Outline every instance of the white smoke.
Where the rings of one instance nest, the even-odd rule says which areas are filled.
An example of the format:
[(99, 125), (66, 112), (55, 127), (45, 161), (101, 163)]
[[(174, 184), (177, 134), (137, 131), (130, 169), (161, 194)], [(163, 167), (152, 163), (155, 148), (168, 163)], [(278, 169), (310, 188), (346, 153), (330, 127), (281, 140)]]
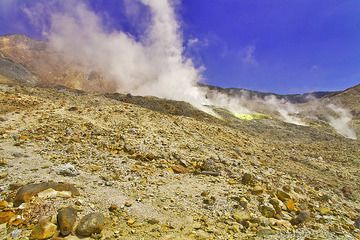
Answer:
[(355, 131), (351, 127), (352, 116), (349, 110), (337, 106), (333, 104), (330, 104), (326, 106), (333, 111), (337, 115), (336, 117), (329, 115), (327, 116), (329, 123), (337, 132), (345, 137), (356, 140), (357, 138)]
[(228, 94), (219, 92), (216, 90), (210, 90), (207, 94), (210, 100), (213, 105), (228, 109), (230, 111), (235, 114), (242, 114), (263, 113), (273, 115), (277, 115), (279, 119), (285, 122), (294, 124), (299, 125), (306, 125), (300, 118), (296, 116), (299, 112), (296, 106), (287, 101), (283, 99), (280, 99), (273, 95), (265, 96), (267, 97), (262, 98), (255, 96), (251, 96), (245, 91), (241, 91), (240, 94), (235, 94), (231, 92)]
[(137, 40), (126, 32), (118, 31), (106, 32), (101, 18), (91, 11), (83, 4), (77, 4), (65, 12), (52, 14), (51, 27), (48, 33), (48, 39), (51, 47), (55, 50), (63, 53), (70, 60), (80, 63), (88, 69), (100, 72), (105, 75), (105, 79), (114, 83), (118, 92), (128, 92), (138, 95), (151, 95), (170, 99), (187, 101), (198, 107), (207, 103), (204, 93), (196, 85), (201, 78), (201, 72), (195, 68), (191, 60), (184, 57), (183, 41), (174, 10), (169, 0), (141, 0), (141, 3), (149, 8), (151, 15), (151, 20), (144, 34)]

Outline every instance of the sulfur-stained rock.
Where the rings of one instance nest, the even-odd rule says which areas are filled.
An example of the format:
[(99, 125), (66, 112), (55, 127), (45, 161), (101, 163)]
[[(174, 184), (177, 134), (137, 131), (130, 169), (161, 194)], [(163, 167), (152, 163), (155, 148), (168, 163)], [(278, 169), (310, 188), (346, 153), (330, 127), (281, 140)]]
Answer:
[(327, 215), (331, 213), (331, 209), (327, 207), (322, 207), (318, 209), (318, 210), (321, 215)]
[(92, 213), (83, 217), (80, 221), (77, 227), (76, 232), (77, 236), (87, 237), (91, 236), (93, 234), (98, 233), (96, 234), (101, 233), (105, 225), (105, 219), (102, 213)]
[(12, 219), (10, 218), (13, 218), (16, 214), (14, 212), (10, 211), (2, 211), (4, 212), (0, 212), (0, 224), (6, 223)]
[(57, 220), (58, 225), (62, 236), (66, 236), (70, 234), (74, 227), (76, 220), (77, 216), (77, 212), (74, 208), (70, 207), (67, 207), (63, 208), (58, 211)]
[(294, 200), (290, 199), (289, 198), (286, 202), (286, 206), (289, 212), (290, 211), (295, 211), (295, 204)]
[(57, 232), (57, 226), (54, 224), (46, 220), (41, 220), (33, 229), (30, 236), (30, 239), (37, 240), (48, 239), (55, 235)]
[(9, 206), (9, 203), (7, 201), (3, 200), (1, 200), (0, 203), (0, 209), (1, 209), (5, 208)]
[(29, 184), (24, 186), (19, 189), (15, 197), (14, 202), (14, 206), (16, 207), (22, 204), (22, 203), (30, 201), (31, 198), (37, 194), (47, 189), (51, 188), (57, 191), (68, 191), (72, 193), (72, 196), (78, 196), (79, 192), (74, 185), (70, 184), (62, 183), (48, 182), (44, 182), (46, 183), (33, 184)]

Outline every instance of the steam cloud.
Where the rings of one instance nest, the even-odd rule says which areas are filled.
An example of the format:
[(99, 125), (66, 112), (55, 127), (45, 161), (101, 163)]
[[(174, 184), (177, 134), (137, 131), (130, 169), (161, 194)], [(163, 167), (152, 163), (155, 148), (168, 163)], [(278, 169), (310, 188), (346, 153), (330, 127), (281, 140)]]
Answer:
[(198, 107), (207, 104), (205, 94), (195, 84), (202, 78), (199, 70), (195, 68), (191, 60), (183, 56), (183, 44), (178, 22), (172, 6), (168, 0), (141, 0), (141, 3), (149, 8), (151, 15), (151, 22), (147, 27), (144, 35), (138, 40), (126, 33), (121, 31), (105, 32), (104, 24), (100, 18), (83, 4), (77, 4), (72, 10), (61, 13), (52, 14), (51, 26), (48, 36), (50, 46), (57, 51), (64, 53), (67, 58), (80, 63), (88, 69), (98, 71), (105, 75), (105, 79), (112, 82), (118, 92), (128, 92), (139, 95), (150, 95), (177, 100), (187, 101)]
[(355, 132), (351, 127), (352, 116), (349, 110), (342, 108), (332, 104), (327, 105), (327, 107), (333, 111), (337, 115), (336, 117), (332, 116), (327, 116), (329, 123), (337, 132), (345, 137), (352, 139), (357, 139), (356, 133)]

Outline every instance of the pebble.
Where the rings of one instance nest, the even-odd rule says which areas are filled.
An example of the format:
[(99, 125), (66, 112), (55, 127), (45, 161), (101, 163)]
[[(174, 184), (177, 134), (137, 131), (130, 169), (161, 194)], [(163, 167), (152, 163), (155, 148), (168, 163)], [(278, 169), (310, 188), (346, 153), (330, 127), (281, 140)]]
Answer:
[(111, 212), (116, 212), (114, 211), (118, 210), (119, 207), (115, 204), (111, 204), (109, 208), (110, 213)]
[(318, 209), (318, 210), (321, 215), (327, 215), (331, 213), (331, 209), (327, 207), (322, 207)]
[(356, 228), (360, 228), (360, 217), (356, 219), (354, 225)]
[(76, 230), (77, 235), (84, 237), (88, 237), (95, 233), (101, 233), (105, 225), (105, 219), (102, 213), (90, 213), (82, 218), (79, 223)]
[(256, 195), (259, 195), (263, 193), (264, 192), (264, 188), (260, 186), (254, 186), (256, 187), (252, 188), (251, 192)]
[(8, 163), (5, 159), (4, 159), (0, 159), (0, 166), (3, 167), (9, 164)]
[(260, 204), (259, 209), (263, 216), (267, 217), (268, 218), (274, 218), (276, 213), (275, 209), (272, 205), (268, 203), (265, 203), (261, 205)]
[(188, 173), (188, 169), (186, 167), (179, 165), (174, 165), (176, 166), (172, 166), (172, 171), (173, 169), (174, 173), (180, 174), (184, 174)]
[(250, 220), (250, 218), (251, 218), (249, 213), (246, 211), (235, 211), (233, 214), (233, 218), (239, 223), (240, 223)]
[(241, 197), (239, 201), (240, 206), (241, 206), (246, 209), (248, 205), (248, 201), (245, 197)]
[(301, 211), (297, 216), (290, 221), (292, 225), (298, 225), (303, 223), (309, 219), (310, 217), (310, 216), (309, 212), (305, 211)]
[(291, 198), (289, 194), (281, 190), (278, 190), (276, 193), (276, 195), (278, 198), (279, 199), (282, 201), (286, 201)]
[(58, 211), (57, 219), (57, 221), (59, 228), (60, 232), (62, 236), (66, 236), (70, 234), (72, 231), (74, 227), (77, 217), (77, 212), (74, 208), (70, 207), (66, 207), (61, 209)]
[(251, 184), (254, 180), (254, 175), (253, 175), (249, 173), (245, 173), (242, 177), (241, 179), (241, 183), (246, 185)]
[(8, 176), (8, 172), (6, 171), (1, 171), (0, 174), (0, 179), (3, 179), (7, 177)]

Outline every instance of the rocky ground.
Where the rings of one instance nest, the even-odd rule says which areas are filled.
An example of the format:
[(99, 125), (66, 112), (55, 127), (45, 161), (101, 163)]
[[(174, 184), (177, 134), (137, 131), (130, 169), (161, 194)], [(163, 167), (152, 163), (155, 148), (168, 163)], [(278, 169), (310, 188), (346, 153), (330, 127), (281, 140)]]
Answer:
[(360, 142), (344, 138), (323, 125), (297, 126), (270, 119), (242, 121), (222, 112), (224, 119), (218, 119), (197, 110), (185, 103), (121, 95), (108, 95), (85, 93), (62, 88), (52, 89), (0, 84), (0, 236), (4, 239), (64, 239), (77, 239), (83, 237), (98, 239), (319, 239), (360, 239), (360, 193), (359, 189), (360, 165)]

